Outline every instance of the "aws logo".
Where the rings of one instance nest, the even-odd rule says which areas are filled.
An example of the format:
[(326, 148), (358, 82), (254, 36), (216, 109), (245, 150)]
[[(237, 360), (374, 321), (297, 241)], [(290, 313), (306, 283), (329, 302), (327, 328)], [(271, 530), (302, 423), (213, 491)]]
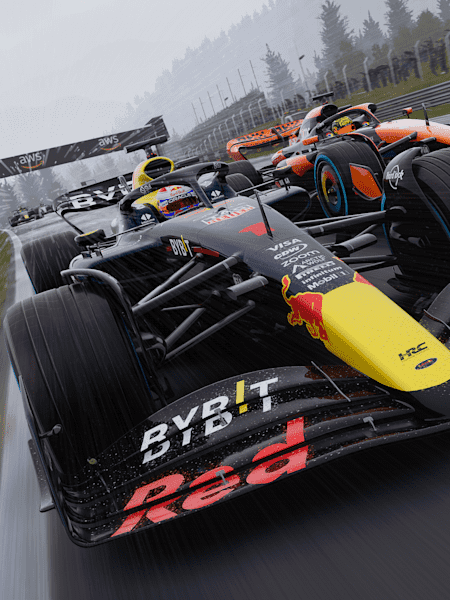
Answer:
[(42, 152), (35, 152), (29, 154), (21, 155), (19, 158), (19, 162), (22, 168), (27, 169), (35, 169), (40, 167), (44, 165), (44, 156)]
[(113, 135), (111, 136), (103, 137), (98, 140), (98, 143), (102, 150), (107, 151), (111, 151), (121, 147), (121, 144), (117, 135)]

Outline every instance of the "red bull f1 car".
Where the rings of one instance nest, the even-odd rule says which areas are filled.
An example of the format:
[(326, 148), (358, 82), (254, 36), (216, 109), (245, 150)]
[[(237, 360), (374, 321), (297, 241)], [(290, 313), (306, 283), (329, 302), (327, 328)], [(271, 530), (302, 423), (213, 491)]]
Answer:
[[(4, 329), (12, 365), (19, 383), (31, 435), (30, 445), (42, 484), (41, 511), (56, 507), (70, 539), (82, 546), (91, 546), (162, 524), (358, 450), (449, 429), (450, 423), (450, 270), (447, 259), (450, 241), (450, 149), (431, 152), (424, 142), (394, 157), (384, 175), (385, 192), (382, 207), (365, 214), (294, 223), (263, 200), (257, 188), (251, 196), (238, 195), (227, 182), (228, 165), (220, 162), (195, 164), (163, 175), (131, 191), (119, 201), (119, 232), (112, 237), (86, 235), (83, 249), (63, 271), (61, 285), (19, 302), (7, 312)], [(153, 220), (142, 224), (136, 199), (172, 186), (185, 186), (194, 193), (177, 198), (179, 213), (170, 219), (155, 211)], [(361, 275), (369, 270), (394, 265), (396, 270), (395, 287), (407, 291), (403, 309)], [(382, 225), (392, 253), (353, 256), (376, 241), (373, 230)], [(352, 234), (343, 242), (333, 236), (341, 232)]]
[(9, 223), (11, 227), (15, 227), (21, 224), (27, 223), (41, 218), (45, 215), (40, 207), (36, 208), (29, 209), (25, 207), (21, 207), (16, 210), (13, 213), (9, 218)]

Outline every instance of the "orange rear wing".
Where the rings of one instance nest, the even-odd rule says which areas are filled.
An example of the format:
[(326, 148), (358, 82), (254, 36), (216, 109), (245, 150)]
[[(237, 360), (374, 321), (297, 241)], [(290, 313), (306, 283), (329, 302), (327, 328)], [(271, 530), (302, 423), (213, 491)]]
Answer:
[(281, 142), (287, 141), (290, 137), (295, 136), (303, 121), (302, 119), (290, 122), (275, 126), (275, 127), (254, 132), (241, 136), (231, 140), (227, 143), (227, 152), (230, 157), (236, 161), (243, 160), (247, 160), (242, 151), (248, 149), (257, 150), (261, 148), (275, 145)]

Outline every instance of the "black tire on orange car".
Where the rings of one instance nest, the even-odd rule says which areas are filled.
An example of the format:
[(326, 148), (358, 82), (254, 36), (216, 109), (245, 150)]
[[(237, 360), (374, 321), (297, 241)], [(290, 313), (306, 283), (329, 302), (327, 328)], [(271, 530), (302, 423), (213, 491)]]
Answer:
[(99, 284), (73, 284), (33, 296), (14, 305), (8, 312), (3, 324), (10, 358), (17, 380), (21, 375), (33, 418), (33, 426), (36, 436), (51, 432), (56, 425), (61, 426), (61, 430), (45, 440), (64, 473), (77, 473), (120, 437), (154, 412), (152, 397), (146, 377), (119, 310), (114, 307)]
[(380, 209), (380, 200), (369, 201), (363, 198), (355, 192), (352, 180), (349, 164), (352, 163), (370, 168), (375, 175), (378, 183), (382, 182), (384, 169), (374, 149), (364, 142), (348, 139), (331, 143), (320, 150), (315, 160), (314, 173), (315, 184), (322, 209), (327, 217), (334, 217), (373, 211)]
[(21, 250), (21, 256), (33, 286), (36, 293), (38, 293), (62, 286), (64, 282), (59, 272), (68, 268), (71, 260), (81, 252), (81, 248), (74, 242), (75, 235), (73, 231), (65, 231), (60, 233), (50, 235), (24, 244)]

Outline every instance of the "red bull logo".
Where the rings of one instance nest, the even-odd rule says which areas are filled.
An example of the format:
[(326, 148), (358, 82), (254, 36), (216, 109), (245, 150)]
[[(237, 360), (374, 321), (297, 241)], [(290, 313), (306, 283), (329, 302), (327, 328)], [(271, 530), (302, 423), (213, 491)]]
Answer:
[(287, 296), (287, 291), (291, 283), (289, 275), (285, 275), (282, 279), (282, 294), (285, 301), (290, 307), (291, 311), (287, 316), (288, 321), (292, 326), (305, 324), (308, 331), (313, 338), (318, 339), (324, 342), (328, 341), (328, 337), (322, 317), (322, 304), (323, 294), (307, 292), (289, 296)]

